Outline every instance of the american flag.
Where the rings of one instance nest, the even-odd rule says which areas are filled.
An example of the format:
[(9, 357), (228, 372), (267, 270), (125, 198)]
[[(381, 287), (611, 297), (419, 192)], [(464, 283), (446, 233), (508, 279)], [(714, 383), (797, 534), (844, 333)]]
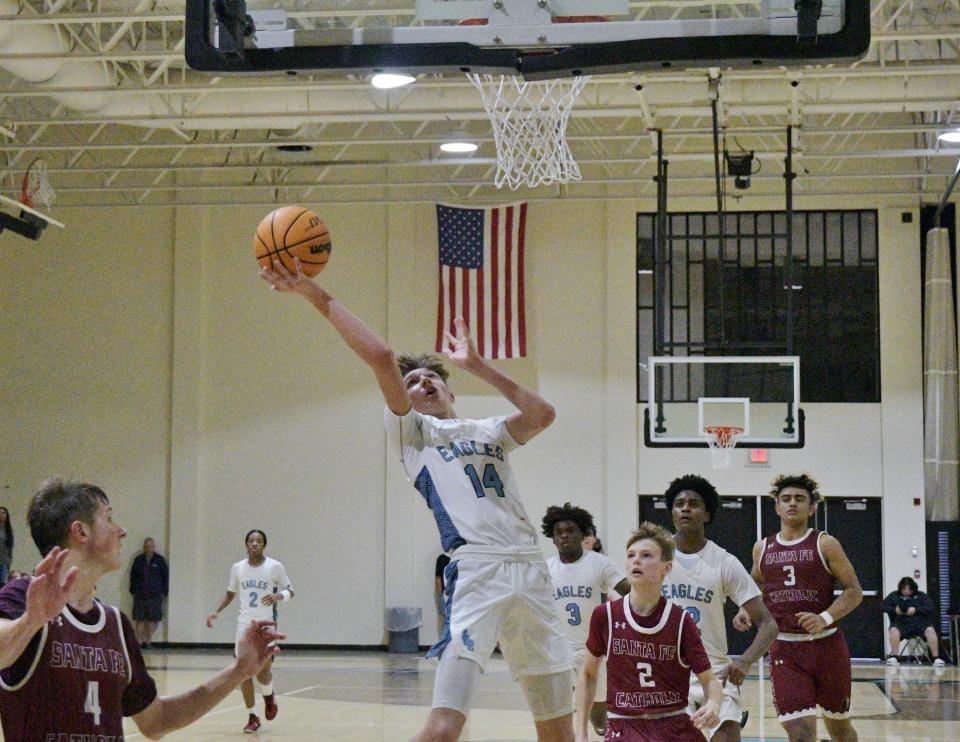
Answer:
[(455, 335), (454, 319), (461, 316), (465, 319), (482, 357), (490, 359), (522, 357), (526, 355), (524, 280), (524, 238), (527, 202), (494, 207), (468, 208), (437, 204), (439, 255), (439, 286), (436, 351), (444, 349), (444, 329)]

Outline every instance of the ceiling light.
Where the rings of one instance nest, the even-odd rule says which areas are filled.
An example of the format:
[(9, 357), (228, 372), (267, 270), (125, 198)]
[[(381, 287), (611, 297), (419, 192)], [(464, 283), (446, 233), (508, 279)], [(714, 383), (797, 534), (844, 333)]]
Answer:
[(475, 152), (478, 148), (478, 144), (468, 142), (455, 141), (457, 142), (446, 142), (440, 145), (440, 150), (449, 153), (470, 153)]
[(956, 144), (960, 144), (960, 130), (949, 131), (941, 132), (938, 136), (938, 141), (942, 143)]
[(388, 89), (400, 87), (413, 83), (416, 78), (410, 75), (404, 74), (380, 73), (373, 76), (370, 83), (375, 87), (381, 89)]

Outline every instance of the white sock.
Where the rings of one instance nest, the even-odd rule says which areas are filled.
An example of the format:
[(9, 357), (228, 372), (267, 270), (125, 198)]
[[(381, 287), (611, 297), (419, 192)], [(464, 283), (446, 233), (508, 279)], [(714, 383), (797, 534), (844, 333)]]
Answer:
[(265, 685), (260, 685), (260, 691), (264, 697), (269, 696), (273, 694), (274, 690), (272, 683)]

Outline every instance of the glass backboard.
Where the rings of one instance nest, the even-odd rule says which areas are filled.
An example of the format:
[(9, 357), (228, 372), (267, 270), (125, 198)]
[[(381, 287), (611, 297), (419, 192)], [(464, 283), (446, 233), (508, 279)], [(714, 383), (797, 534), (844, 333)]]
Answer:
[(374, 3), (345, 3), (338, 0), (186, 0), (186, 59), (193, 69), (218, 73), (272, 73), (305, 71), (360, 74), (376, 72), (493, 72), (539, 79), (680, 66), (704, 67), (851, 61), (863, 57), (870, 43), (869, 0), (763, 0), (751, 3), (695, 3), (629, 2), (625, 0), (414, 0)]

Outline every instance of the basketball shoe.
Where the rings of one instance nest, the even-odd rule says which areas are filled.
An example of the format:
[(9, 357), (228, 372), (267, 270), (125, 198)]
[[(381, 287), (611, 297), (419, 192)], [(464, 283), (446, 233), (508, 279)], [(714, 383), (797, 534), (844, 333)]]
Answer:
[(261, 722), (256, 714), (250, 713), (249, 715), (248, 722), (243, 729), (244, 733), (250, 734), (256, 732), (261, 726)]
[(278, 712), (278, 705), (276, 701), (276, 696), (275, 692), (268, 695), (264, 696), (265, 708), (265, 716), (266, 720), (273, 720), (276, 716)]

